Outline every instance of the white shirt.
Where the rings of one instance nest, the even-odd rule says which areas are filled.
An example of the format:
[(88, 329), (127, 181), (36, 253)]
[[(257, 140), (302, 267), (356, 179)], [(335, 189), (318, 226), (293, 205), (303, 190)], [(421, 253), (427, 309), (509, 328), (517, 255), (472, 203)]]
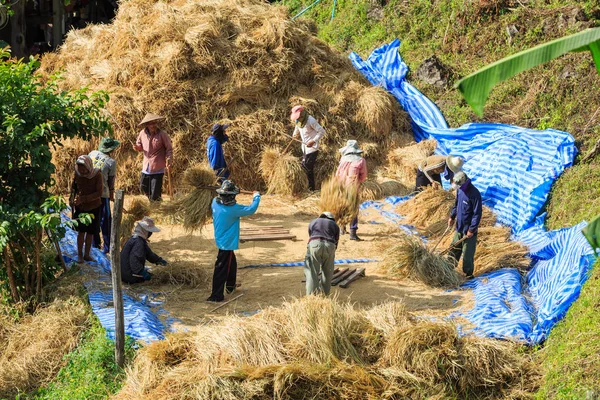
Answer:
[[(294, 130), (293, 136), (295, 137), (300, 134), (301, 139), (304, 144), (302, 144), (302, 150), (304, 154), (309, 154), (318, 151), (318, 146), (320, 138), (325, 134), (324, 128), (320, 126), (316, 119), (309, 115), (307, 121), (303, 128), (296, 126)], [(307, 147), (305, 144), (311, 140), (315, 140), (315, 144), (311, 147)]]

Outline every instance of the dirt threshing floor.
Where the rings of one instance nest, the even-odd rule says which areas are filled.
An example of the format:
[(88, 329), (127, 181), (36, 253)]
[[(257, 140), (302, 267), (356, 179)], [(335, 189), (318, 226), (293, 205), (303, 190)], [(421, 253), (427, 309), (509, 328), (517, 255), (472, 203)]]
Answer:
[[(232, 313), (250, 315), (268, 306), (279, 306), (284, 300), (304, 296), (305, 290), (303, 267), (286, 267), (242, 268), (250, 264), (283, 263), (304, 260), (308, 236), (307, 229), (310, 220), (316, 216), (305, 205), (307, 201), (299, 202), (277, 196), (263, 196), (257, 214), (242, 219), (241, 227), (256, 227), (274, 225), (282, 225), (297, 237), (296, 241), (249, 242), (240, 244), (240, 249), (236, 253), (238, 264), (238, 282), (242, 285), (234, 294), (226, 296), (226, 301), (240, 294), (244, 296), (212, 313), (217, 304), (204, 301), (210, 294), (211, 278), (217, 251), (213, 238), (212, 225), (206, 226), (202, 232), (188, 233), (179, 225), (160, 224), (162, 231), (153, 235), (150, 244), (152, 249), (159, 255), (168, 260), (192, 261), (204, 267), (209, 278), (207, 284), (194, 288), (169, 284), (133, 287), (133, 292), (158, 293), (157, 299), (164, 301), (163, 308), (169, 312), (170, 316), (180, 320), (174, 327), (179, 328), (201, 324), (208, 319), (217, 318)], [(366, 268), (366, 276), (354, 282), (347, 289), (332, 287), (332, 295), (343, 301), (349, 300), (361, 308), (381, 303), (388, 300), (402, 300), (410, 313), (432, 316), (444, 316), (460, 309), (472, 308), (472, 296), (470, 292), (456, 290), (451, 292), (430, 288), (420, 283), (408, 280), (394, 280), (384, 276), (383, 272), (378, 271), (378, 263), (340, 265), (340, 267)], [(390, 235), (390, 225), (375, 212), (361, 212), (359, 219), (359, 234), (364, 241), (359, 242), (349, 241), (349, 235), (342, 235), (335, 259), (360, 258), (380, 258)], [(237, 197), (240, 204), (249, 204), (252, 197), (241, 195)], [(374, 224), (366, 221), (379, 222)]]

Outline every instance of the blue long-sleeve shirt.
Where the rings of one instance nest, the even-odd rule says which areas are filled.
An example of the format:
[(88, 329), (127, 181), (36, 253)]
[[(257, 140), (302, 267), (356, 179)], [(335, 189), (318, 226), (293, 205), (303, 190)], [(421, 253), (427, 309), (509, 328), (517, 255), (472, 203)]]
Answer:
[(227, 179), (229, 177), (229, 173), (222, 148), (222, 144), (228, 140), (228, 136), (224, 134), (221, 142), (215, 136), (211, 135), (207, 140), (207, 157), (210, 165), (217, 175), (223, 179)]
[(246, 206), (236, 204), (228, 206), (220, 204), (214, 198), (212, 204), (213, 223), (215, 240), (217, 247), (222, 250), (237, 250), (239, 247), (240, 225), (240, 217), (254, 214), (259, 206), (260, 200), (260, 195), (256, 195), (250, 205)]
[(477, 231), (482, 215), (482, 198), (478, 189), (472, 184), (470, 179), (458, 189), (455, 204), (451, 212), (451, 218), (456, 218), (456, 231), (465, 235), (469, 230), (474, 233)]

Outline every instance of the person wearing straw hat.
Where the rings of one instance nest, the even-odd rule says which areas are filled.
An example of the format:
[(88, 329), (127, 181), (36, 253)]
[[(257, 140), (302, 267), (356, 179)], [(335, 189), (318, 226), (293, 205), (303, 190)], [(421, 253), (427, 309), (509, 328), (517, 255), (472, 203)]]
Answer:
[(229, 124), (222, 125), (217, 123), (213, 125), (211, 134), (207, 140), (207, 156), (210, 166), (214, 170), (217, 177), (217, 181), (220, 185), (225, 180), (229, 178), (230, 173), (227, 167), (222, 146), (226, 142), (228, 141), (228, 137), (225, 132), (229, 125)]
[[(336, 173), (336, 178), (346, 186), (351, 185), (357, 185), (357, 189), (360, 189), (360, 185), (367, 179), (367, 167), (365, 159), (360, 155), (364, 152), (359, 147), (356, 140), (348, 140), (346, 145), (339, 150), (342, 155)], [(360, 241), (361, 239), (357, 236), (358, 222), (358, 214), (353, 219), (350, 225), (350, 240)], [(345, 225), (342, 229), (342, 233), (346, 234)]]
[(160, 201), (162, 193), (162, 186), (165, 170), (169, 168), (172, 164), (173, 153), (171, 140), (167, 133), (163, 130), (159, 129), (159, 123), (164, 121), (164, 117), (154, 114), (148, 113), (140, 123), (139, 127), (143, 128), (140, 132), (136, 142), (133, 146), (134, 150), (144, 152), (143, 167), (140, 182), (140, 190), (152, 201)]
[(240, 190), (232, 180), (225, 180), (217, 191), (218, 196), (212, 202), (212, 211), (215, 242), (218, 248), (218, 252), (213, 275), (211, 296), (206, 300), (213, 302), (222, 302), (224, 298), (224, 291), (229, 295), (236, 289), (237, 267), (237, 261), (234, 251), (239, 248), (240, 222), (241, 217), (255, 214), (260, 202), (260, 192), (254, 192), (252, 204), (246, 206), (237, 204), (236, 197)]
[(295, 123), (295, 128), (292, 136), (296, 139), (299, 135), (302, 142), (302, 149), (303, 155), (302, 162), (302, 166), (307, 175), (310, 190), (314, 192), (316, 187), (315, 183), (314, 170), (317, 162), (319, 141), (325, 133), (324, 128), (319, 124), (315, 118), (308, 114), (308, 112), (302, 105), (297, 105), (292, 108), (290, 118), (293, 123)]
[(147, 241), (154, 232), (160, 232), (160, 230), (155, 224), (153, 219), (145, 216), (142, 220), (137, 222), (131, 237), (125, 244), (120, 254), (121, 274), (121, 281), (131, 284), (140, 283), (151, 279), (152, 275), (145, 266), (146, 261), (154, 264), (163, 265), (168, 265), (167, 261), (154, 253), (150, 248)]
[[(454, 175), (452, 185), (457, 191), (455, 203), (448, 221), (448, 226), (452, 226), (456, 220), (456, 229), (449, 255), (451, 260), (457, 264), (462, 255), (463, 259), (463, 271), (469, 280), (473, 278), (474, 268), (474, 256), (476, 251), (477, 233), (482, 214), (482, 198), (478, 189), (473, 185), (468, 177), (463, 171), (459, 171)], [(459, 245), (454, 245), (464, 238), (467, 238)]]
[(336, 223), (334, 215), (330, 212), (323, 212), (318, 218), (311, 221), (308, 228), (309, 236), (305, 261), (304, 270), (306, 281), (306, 295), (317, 293), (323, 293), (329, 296), (334, 269), (335, 253), (339, 242), (340, 228)]
[[(93, 162), (94, 167), (101, 171), (103, 179), (103, 191), (101, 200), (102, 202), (100, 216), (100, 226), (102, 235), (103, 243), (102, 251), (106, 254), (109, 252), (111, 227), (112, 220), (111, 216), (110, 201), (114, 201), (114, 185), (116, 173), (116, 161), (109, 155), (120, 146), (120, 142), (112, 138), (103, 138), (97, 150), (92, 151), (89, 155)], [(100, 231), (93, 237), (93, 246), (101, 250)]]
[(439, 188), (442, 186), (441, 175), (443, 173), (446, 180), (452, 181), (454, 174), (462, 170), (462, 166), (465, 160), (457, 156), (451, 156), (433, 155), (427, 157), (420, 162), (418, 166), (415, 191), (421, 191), (427, 187), (432, 185)]
[(85, 261), (92, 262), (96, 261), (90, 255), (94, 235), (99, 231), (100, 210), (102, 203), (101, 199), (103, 192), (103, 179), (99, 169), (94, 168), (92, 160), (88, 155), (82, 155), (76, 160), (75, 174), (71, 190), (70, 202), (73, 208), (73, 219), (77, 219), (83, 214), (91, 214), (92, 218), (91, 222), (87, 225), (79, 222), (77, 226), (78, 236), (77, 235), (78, 263), (82, 263)]

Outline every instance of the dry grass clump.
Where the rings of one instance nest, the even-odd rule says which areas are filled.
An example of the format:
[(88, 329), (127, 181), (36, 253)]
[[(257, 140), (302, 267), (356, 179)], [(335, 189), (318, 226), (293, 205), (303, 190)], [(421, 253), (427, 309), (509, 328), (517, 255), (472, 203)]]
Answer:
[(211, 276), (208, 270), (203, 266), (191, 261), (174, 260), (165, 266), (157, 266), (152, 269), (152, 279), (147, 283), (152, 284), (162, 284), (183, 285), (191, 287), (205, 287)]
[(418, 280), (432, 287), (457, 287), (461, 282), (458, 274), (455, 270), (453, 264), (449, 262), (447, 258), (431, 251), (422, 241), (420, 238), (410, 235), (403, 235), (385, 252), (382, 266), (388, 275), (399, 277), (406, 277)]
[[(162, 2), (153, 0), (128, 0), (120, 2), (116, 16), (110, 24), (89, 26), (83, 30), (71, 30), (59, 51), (44, 55), (40, 72), (43, 76), (64, 69), (60, 88), (106, 90), (111, 96), (106, 110), (114, 125), (115, 137), (125, 144), (135, 141), (140, 130), (137, 125), (147, 111), (166, 116), (165, 128), (172, 138), (174, 149), (173, 176), (177, 181), (184, 170), (204, 159), (206, 141), (213, 123), (219, 121), (230, 122), (230, 139), (224, 147), (232, 178), (246, 188), (260, 189), (265, 183), (257, 172), (260, 160), (257, 156), (267, 146), (286, 146), (289, 140), (280, 132), (293, 132), (288, 116), (291, 106), (302, 103), (327, 131), (320, 144), (320, 165), (331, 173), (336, 164), (335, 155), (350, 133), (359, 140), (381, 140), (381, 146), (388, 150), (393, 143), (382, 138), (407, 134), (407, 118), (399, 106), (384, 89), (372, 87), (353, 67), (348, 59), (316, 38), (314, 24), (305, 20), (291, 21), (287, 8), (258, 0), (228, 0)], [(126, 189), (137, 187), (141, 159), (129, 146), (122, 145), (116, 152), (120, 167), (117, 185)], [(71, 170), (74, 158), (62, 159), (59, 151), (54, 159), (59, 171)], [(65, 181), (59, 180), (58, 190), (66, 191)]]
[(142, 220), (145, 216), (149, 216), (151, 209), (150, 202), (146, 196), (142, 195), (130, 197), (129, 205), (123, 210), (125, 211), (122, 216), (120, 238), (122, 247), (131, 236), (136, 222)]
[(357, 310), (349, 304), (339, 304), (335, 299), (312, 296), (284, 303), (281, 308), (271, 308), (251, 317), (230, 316), (190, 331), (170, 335), (164, 340), (142, 348), (127, 373), (127, 380), (116, 399), (179, 399), (183, 398), (222, 399), (345, 399), (420, 398), (431, 396), (447, 398), (503, 398), (513, 390), (523, 390), (536, 374), (529, 359), (515, 351), (516, 346), (490, 339), (459, 337), (455, 327), (449, 324), (421, 322), (408, 315), (400, 303), (387, 303), (365, 311)]
[(261, 155), (260, 171), (267, 185), (267, 194), (276, 194), (298, 196), (308, 191), (308, 180), (306, 174), (301, 165), (301, 159), (290, 154), (283, 154), (280, 148), (271, 147), (264, 150)]
[(389, 152), (387, 156), (388, 166), (388, 173), (393, 176), (406, 186), (410, 188), (414, 188), (416, 179), (418, 164), (425, 158), (432, 155), (438, 143), (433, 139), (429, 139), (405, 147), (399, 148)]
[(359, 195), (361, 203), (368, 200), (379, 200), (391, 196), (402, 196), (408, 194), (408, 189), (399, 182), (391, 180), (386, 181), (381, 183), (375, 180), (370, 180), (368, 179), (360, 185)]
[(213, 170), (207, 164), (198, 164), (186, 170), (183, 177), (183, 183), (188, 190), (188, 193), (181, 197), (177, 198), (172, 202), (163, 204), (162, 208), (164, 212), (172, 215), (179, 216), (183, 219), (183, 225), (186, 230), (191, 231), (201, 229), (210, 219), (212, 215), (211, 205), (214, 198), (217, 194), (212, 187), (216, 186), (216, 176)]
[(322, 184), (319, 203), (320, 212), (328, 211), (333, 213), (338, 224), (343, 225), (349, 224), (358, 213), (359, 209), (359, 197), (357, 185), (343, 185), (334, 175)]
[(13, 323), (4, 325), (4, 332), (0, 338), (2, 349), (0, 353), (0, 397), (13, 397), (19, 392), (27, 392), (51, 381), (59, 370), (64, 364), (63, 358), (78, 342), (80, 334), (87, 324), (88, 310), (80, 300), (71, 298), (65, 301), (56, 300), (47, 307), (38, 309), (33, 315), (28, 315)]

